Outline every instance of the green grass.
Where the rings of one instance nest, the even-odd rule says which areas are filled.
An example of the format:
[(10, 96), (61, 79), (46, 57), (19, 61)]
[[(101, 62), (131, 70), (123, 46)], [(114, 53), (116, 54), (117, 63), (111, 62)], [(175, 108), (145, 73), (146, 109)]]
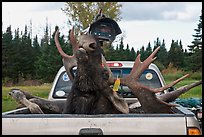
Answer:
[[(175, 85), (174, 86), (174, 87), (178, 88), (185, 85), (188, 85), (197, 81), (202, 80), (202, 72), (185, 72), (181, 70), (179, 70), (175, 68), (169, 68), (164, 71), (162, 71), (162, 74), (166, 82), (166, 84), (168, 84), (174, 81), (179, 78), (180, 78), (186, 74), (189, 74), (189, 76)], [(195, 87), (183, 94), (178, 98), (189, 98), (193, 97), (198, 98), (202, 98), (202, 84), (200, 85)]]
[[(202, 84), (200, 85), (195, 87), (191, 89), (185, 93), (180, 96), (179, 98), (189, 98), (193, 97), (198, 98), (202, 98)], [(185, 79), (187, 80), (184, 80), (180, 82), (173, 86), (176, 88), (180, 88), (179, 87), (193, 83), (199, 80)], [(173, 81), (168, 81), (170, 80), (166, 81), (166, 84), (170, 83)]]
[(44, 98), (48, 98), (49, 93), (51, 89), (52, 84), (47, 84), (49, 85), (35, 86), (23, 86), (7, 87), (2, 87), (2, 112), (3, 112), (15, 109), (18, 105), (18, 104), (14, 99), (13, 100), (9, 94), (8, 94), (11, 89), (13, 88), (17, 88), (30, 93), (33, 95), (38, 96)]

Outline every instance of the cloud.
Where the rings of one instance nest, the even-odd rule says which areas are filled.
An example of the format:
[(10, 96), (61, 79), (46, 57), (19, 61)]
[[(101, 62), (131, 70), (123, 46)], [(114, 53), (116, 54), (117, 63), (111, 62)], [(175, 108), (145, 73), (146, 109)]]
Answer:
[(4, 2), (3, 1), (2, 6), (3, 11), (10, 9), (11, 10), (12, 8), (12, 12), (17, 11), (21, 10), (19, 11), (30, 12), (37, 12), (48, 11), (59, 10), (64, 7), (65, 3), (66, 2)]
[(41, 2), (39, 3), (38, 1), (38, 5), (34, 6), (32, 9), (32, 11), (48, 11), (59, 10), (64, 7), (65, 3), (66, 2)]
[(121, 17), (122, 15), (122, 20), (128, 20), (126, 21), (135, 20), (142, 20), (140, 21), (149, 20), (169, 20), (188, 21), (192, 21), (196, 20), (199, 15), (200, 15), (202, 7), (202, 3), (200, 2), (121, 2), (123, 6), (121, 10), (122, 12)]

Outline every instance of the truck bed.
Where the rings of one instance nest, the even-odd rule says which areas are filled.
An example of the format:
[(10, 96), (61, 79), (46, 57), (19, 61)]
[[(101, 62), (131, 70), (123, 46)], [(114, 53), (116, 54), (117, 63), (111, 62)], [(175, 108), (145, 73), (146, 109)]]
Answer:
[[(93, 134), (104, 135), (187, 135), (187, 126), (195, 126), (196, 123), (194, 114), (180, 106), (174, 108), (175, 114), (102, 114), (98, 115), (66, 114), (29, 114), (29, 110), (27, 108), (23, 108), (3, 113), (2, 114), (2, 134), (12, 134), (40, 135), (71, 135), (87, 134), (89, 135)], [(196, 126), (199, 127), (199, 125)]]

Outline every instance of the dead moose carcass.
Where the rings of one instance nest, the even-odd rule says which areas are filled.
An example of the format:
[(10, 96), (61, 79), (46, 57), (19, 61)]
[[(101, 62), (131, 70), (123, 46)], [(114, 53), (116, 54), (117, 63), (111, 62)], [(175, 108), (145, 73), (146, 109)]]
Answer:
[[(203, 81), (199, 81), (192, 84), (181, 87), (176, 90), (169, 93), (156, 96), (155, 93), (164, 91), (166, 89), (174, 85), (188, 76), (188, 74), (177, 80), (161, 88), (155, 89), (150, 88), (139, 83), (138, 80), (143, 71), (156, 59), (155, 55), (158, 51), (159, 47), (143, 62), (140, 61), (140, 55), (138, 55), (135, 61), (134, 65), (130, 74), (124, 78), (120, 78), (121, 84), (128, 86), (137, 98), (142, 106), (136, 109), (129, 109), (126, 102), (123, 98), (119, 98), (115, 92), (109, 86), (115, 83), (116, 78), (114, 78), (107, 64), (103, 55), (103, 51), (97, 40), (91, 35), (83, 35), (79, 36), (78, 43), (75, 38), (73, 28), (70, 33), (70, 41), (72, 45), (73, 51), (72, 57), (64, 53), (60, 46), (58, 39), (58, 31), (56, 32), (55, 37), (56, 46), (60, 54), (63, 58), (63, 63), (65, 67), (67, 73), (73, 82), (72, 90), (68, 96), (66, 102), (52, 101), (33, 96), (26, 92), (23, 92), (25, 96), (21, 103), (27, 106), (29, 101), (25, 101), (25, 98), (30, 99), (30, 102), (38, 104), (41, 109), (50, 111), (56, 113), (86, 114), (93, 114), (116, 113), (173, 113), (171, 107), (176, 106), (168, 103), (169, 102), (173, 101), (177, 98), (183, 93), (196, 86), (201, 84)], [(71, 69), (75, 66), (77, 66), (77, 72), (75, 78), (71, 73)], [(16, 89), (11, 91), (13, 96), (22, 91)], [(41, 113), (37, 108), (35, 112), (32, 113)], [(29, 109), (31, 107), (33, 105), (29, 105)]]

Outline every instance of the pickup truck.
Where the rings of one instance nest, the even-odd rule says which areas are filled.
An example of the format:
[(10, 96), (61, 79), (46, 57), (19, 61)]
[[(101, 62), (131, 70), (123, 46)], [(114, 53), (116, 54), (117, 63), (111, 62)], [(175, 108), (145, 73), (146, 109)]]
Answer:
[[(31, 114), (28, 108), (26, 107), (9, 111), (2, 113), (2, 134), (5, 135), (13, 134), (24, 135), (92, 135), (191, 135), (196, 134), (200, 135), (202, 134), (200, 126), (194, 113), (180, 105), (173, 108), (174, 114), (106, 114), (93, 115), (75, 114)], [(48, 99), (53, 100), (65, 100), (67, 95), (68, 95), (72, 85), (72, 83), (67, 75), (64, 67), (62, 66), (59, 70), (54, 80), (53, 85), (49, 94)], [(151, 63), (149, 66), (149, 68), (144, 71), (139, 80), (142, 83), (146, 85), (154, 88), (158, 88), (164, 86), (165, 82), (163, 77), (158, 68), (155, 64)], [(123, 77), (128, 74), (131, 70), (133, 66), (134, 62), (130, 61), (107, 61), (108, 64), (115, 77)], [(135, 103), (138, 107), (140, 105), (137, 100), (126, 86), (121, 85), (118, 92), (118, 95), (124, 97), (131, 108)], [(76, 68), (73, 68), (73, 73), (76, 73)], [(162, 94), (170, 91), (166, 90)]]

